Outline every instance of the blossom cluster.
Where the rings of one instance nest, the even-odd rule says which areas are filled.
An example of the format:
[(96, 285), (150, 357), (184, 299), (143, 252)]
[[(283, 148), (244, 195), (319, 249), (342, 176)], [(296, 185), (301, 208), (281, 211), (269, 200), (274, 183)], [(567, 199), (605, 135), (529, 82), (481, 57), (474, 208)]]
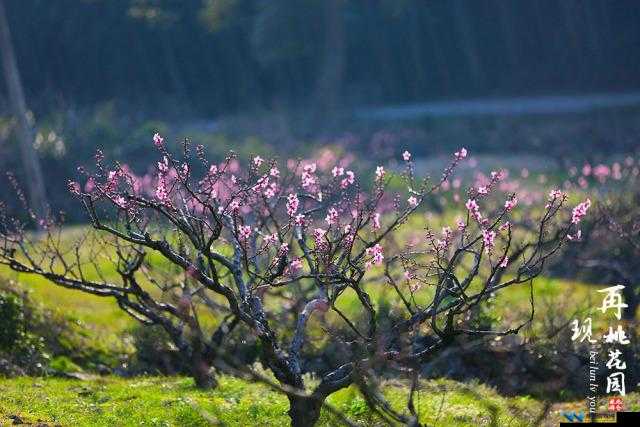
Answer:
[[(348, 169), (349, 161), (325, 153), (315, 160), (287, 161), (284, 170), (279, 168), (276, 160), (266, 160), (259, 156), (252, 157), (248, 170), (243, 171), (240, 160), (231, 155), (221, 163), (208, 164), (202, 153), (197, 156), (206, 164), (206, 172), (193, 186), (190, 182), (193, 173), (187, 161), (179, 161), (169, 153), (162, 137), (156, 133), (152, 141), (162, 155), (157, 165), (155, 176), (138, 177), (124, 167), (105, 173), (102, 184), (98, 175), (90, 175), (87, 181), (100, 190), (90, 197), (105, 196), (120, 209), (126, 209), (134, 215), (154, 204), (137, 202), (146, 194), (163, 209), (183, 215), (196, 215), (199, 221), (209, 221), (207, 211), (219, 215), (215, 220), (226, 230), (225, 240), (237, 242), (238, 247), (270, 256), (267, 264), (276, 269), (280, 259), (286, 259), (285, 274), (292, 276), (302, 273), (307, 263), (309, 270), (321, 268), (311, 262), (320, 262), (330, 269), (331, 262), (343, 259), (350, 260), (344, 253), (361, 250), (362, 255), (353, 259), (362, 260), (365, 270), (385, 263), (386, 234), (420, 207), (428, 194), (462, 187), (461, 179), (452, 177), (453, 168), (462, 160), (468, 157), (468, 152), (464, 147), (454, 153), (451, 165), (445, 169), (442, 180), (431, 187), (416, 183), (413, 176), (412, 154), (405, 150), (400, 156), (408, 165), (404, 176), (407, 183), (406, 206), (401, 206), (399, 193), (394, 196), (385, 194), (387, 170), (381, 164), (374, 169), (372, 194), (363, 193), (360, 186), (354, 186), (356, 173)], [(465, 207), (479, 228), (471, 227), (463, 218), (457, 218), (454, 224), (442, 227), (441, 235), (428, 238), (439, 256), (445, 256), (459, 235), (461, 244), (474, 241), (471, 235), (475, 233), (485, 252), (492, 257), (500, 231), (510, 230), (509, 222), (489, 226), (493, 213), (488, 207), (485, 214), (481, 213), (480, 204), (506, 175), (506, 171), (493, 171), (470, 187)], [(583, 218), (591, 203), (587, 200), (574, 208), (572, 220), (575, 225)], [(510, 212), (519, 204), (519, 198), (512, 191), (504, 203), (503, 215)], [(69, 188), (75, 195), (83, 194), (80, 184), (71, 181)], [(495, 263), (505, 269), (510, 259), (505, 253)], [(556, 190), (549, 195), (550, 204), (566, 195)], [(392, 225), (383, 229), (383, 223)]]
[(572, 212), (572, 218), (571, 222), (574, 224), (579, 224), (583, 217), (586, 216), (588, 210), (591, 205), (591, 201), (590, 199), (586, 199), (585, 201), (579, 204), (575, 207), (574, 208)]

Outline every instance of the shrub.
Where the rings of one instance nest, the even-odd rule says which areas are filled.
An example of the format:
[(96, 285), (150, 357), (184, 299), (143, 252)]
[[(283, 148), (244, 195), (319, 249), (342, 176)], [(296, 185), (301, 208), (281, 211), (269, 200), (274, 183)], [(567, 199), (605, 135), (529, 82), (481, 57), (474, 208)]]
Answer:
[(32, 332), (29, 323), (29, 310), (20, 296), (5, 290), (0, 290), (0, 336), (0, 359), (5, 359), (0, 374), (14, 374), (18, 373), (37, 374), (43, 374), (48, 366), (49, 356), (45, 350), (44, 340)]
[(575, 245), (569, 246), (565, 251), (562, 264), (555, 265), (555, 270), (560, 274), (570, 275), (596, 283), (621, 284), (625, 286), (623, 293), (627, 307), (622, 314), (625, 320), (634, 320), (640, 305), (640, 223), (640, 169), (638, 161), (632, 157), (627, 157), (623, 163), (616, 162), (611, 165), (600, 164), (595, 166), (586, 164), (580, 173), (576, 170), (573, 185), (594, 194), (594, 214), (585, 221), (582, 234)]
[(180, 356), (179, 350), (174, 345), (169, 334), (159, 326), (136, 326), (130, 332), (132, 337), (135, 350), (130, 370), (137, 373), (152, 374), (164, 374), (171, 375), (180, 373), (185, 374), (189, 374), (189, 369)]

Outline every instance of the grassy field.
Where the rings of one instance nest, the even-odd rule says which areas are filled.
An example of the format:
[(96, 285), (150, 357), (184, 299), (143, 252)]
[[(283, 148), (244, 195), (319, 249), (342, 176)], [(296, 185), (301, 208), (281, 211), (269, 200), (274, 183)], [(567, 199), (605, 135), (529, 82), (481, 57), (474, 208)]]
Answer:
[[(124, 425), (193, 426), (219, 424), (235, 426), (271, 426), (288, 425), (288, 402), (284, 396), (263, 386), (224, 376), (218, 389), (206, 392), (195, 389), (190, 379), (179, 377), (141, 377), (129, 379), (107, 376), (84, 381), (58, 378), (34, 378), (0, 379), (0, 426), (17, 421), (67, 426)], [(491, 388), (474, 382), (469, 384), (441, 379), (422, 382), (417, 400), (421, 420), (429, 425), (452, 426), (502, 426), (557, 425), (562, 416), (562, 410), (584, 410), (584, 402), (545, 402), (529, 396), (503, 397)], [(134, 350), (125, 337), (136, 323), (120, 310), (113, 299), (99, 297), (58, 287), (41, 278), (0, 269), (0, 280), (16, 282), (21, 289), (29, 293), (32, 300), (72, 321), (84, 338), (78, 345), (116, 354), (130, 353)], [(582, 283), (542, 277), (535, 280), (536, 315), (532, 328), (522, 330), (523, 335), (537, 333), (549, 318), (556, 318), (558, 324), (595, 306), (595, 287)], [(529, 285), (520, 285), (505, 289), (492, 303), (491, 314), (495, 320), (506, 326), (528, 318)], [(331, 396), (328, 402), (352, 419), (369, 426), (384, 425), (369, 409), (355, 388), (349, 388)], [(383, 387), (391, 402), (400, 410), (405, 406), (408, 387), (401, 382), (387, 382)], [(346, 293), (340, 307), (351, 316), (359, 310), (355, 295)], [(378, 286), (369, 286), (373, 302), (384, 300), (390, 291)], [(627, 409), (640, 409), (640, 397), (636, 393), (625, 400)], [(336, 425), (337, 421), (325, 410), (320, 425)], [(315, 317), (310, 324), (310, 336), (314, 334)]]
[[(199, 391), (193, 387), (191, 380), (182, 378), (145, 377), (130, 379), (104, 377), (89, 381), (62, 379), (22, 378), (0, 381), (0, 424), (9, 424), (17, 418), (25, 423), (44, 423), (48, 425), (77, 426), (200, 426), (215, 424), (234, 426), (288, 426), (288, 403), (285, 397), (263, 386), (228, 377), (222, 377), (219, 388), (209, 392)], [(533, 425), (554, 426), (562, 419), (562, 411), (575, 410), (579, 412), (584, 410), (584, 402), (547, 403), (525, 396), (504, 398), (488, 387), (473, 383), (468, 385), (446, 380), (423, 381), (416, 400), (421, 421), (433, 426), (529, 426)], [(331, 395), (329, 403), (353, 420), (368, 426), (385, 425), (369, 411), (356, 389), (350, 388)], [(406, 388), (403, 384), (386, 383), (384, 389), (394, 406), (401, 410), (406, 401)], [(631, 394), (624, 399), (627, 410), (640, 410), (640, 394)], [(323, 411), (320, 426), (337, 425), (337, 421), (327, 411)]]

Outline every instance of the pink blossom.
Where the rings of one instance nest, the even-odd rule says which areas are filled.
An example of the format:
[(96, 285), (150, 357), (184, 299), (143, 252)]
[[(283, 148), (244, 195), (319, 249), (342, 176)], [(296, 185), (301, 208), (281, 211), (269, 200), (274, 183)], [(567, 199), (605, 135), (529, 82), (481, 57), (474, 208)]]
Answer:
[(280, 257), (287, 255), (289, 252), (289, 247), (287, 243), (282, 243), (279, 249), (278, 253)]
[(163, 158), (163, 161), (157, 163), (158, 168), (161, 173), (167, 173), (169, 169), (169, 164), (168, 159), (165, 155)]
[(161, 137), (159, 133), (155, 133), (153, 136), (153, 140), (154, 144), (157, 148), (161, 148), (163, 147), (164, 139)]
[(378, 230), (381, 228), (380, 219), (380, 213), (375, 213), (372, 218), (372, 227), (374, 230)]
[(302, 181), (302, 188), (308, 188), (317, 183), (317, 180), (314, 174), (317, 167), (315, 162), (310, 164), (306, 164), (303, 168), (302, 177), (301, 175)]
[(574, 208), (572, 212), (572, 223), (574, 224), (578, 224), (586, 214), (588, 210), (591, 205), (591, 203), (590, 199), (586, 199), (585, 201), (579, 204), (575, 207)]
[(377, 166), (375, 174), (376, 174), (376, 181), (379, 181), (383, 179), (386, 172), (385, 171), (383, 166)]
[(334, 166), (333, 170), (332, 168), (332, 173), (333, 177), (343, 176), (344, 174), (344, 168), (342, 167)]
[(503, 231), (509, 229), (511, 226), (510, 222), (508, 221), (504, 223), (498, 228), (499, 231)]
[(315, 163), (310, 163), (303, 166), (303, 171), (310, 173), (315, 173), (317, 168), (317, 164)]
[(402, 155), (404, 161), (409, 162), (411, 158), (411, 153), (405, 150)]
[(118, 207), (122, 209), (126, 209), (127, 207), (127, 203), (126, 199), (122, 196), (117, 196), (113, 201)]
[(300, 258), (296, 258), (292, 260), (289, 266), (289, 270), (290, 274), (296, 273), (297, 271), (301, 270), (303, 266), (302, 262)]
[(518, 199), (515, 196), (510, 199), (506, 201), (504, 206), (507, 211), (510, 211), (515, 208), (518, 203)]
[(490, 175), (492, 180), (495, 181), (499, 181), (506, 177), (506, 172), (505, 170), (501, 170), (499, 171), (491, 171), (491, 173)]
[(460, 160), (466, 158), (468, 153), (466, 149), (466, 148), (463, 147), (458, 151), (455, 152), (454, 155), (457, 160)]
[(488, 190), (486, 186), (479, 186), (477, 192), (482, 195), (486, 195), (488, 192)]
[(276, 233), (272, 233), (274, 234), (269, 234), (264, 236), (263, 238), (264, 242), (266, 245), (270, 245), (275, 243), (278, 241), (278, 237)]
[(327, 232), (327, 231), (321, 228), (316, 228), (313, 233), (316, 249), (323, 251), (327, 249), (327, 243), (324, 238)]
[(299, 200), (296, 194), (292, 193), (288, 195), (286, 207), (288, 215), (291, 217), (296, 213), (299, 207)]
[(85, 192), (90, 193), (92, 193), (95, 188), (95, 181), (93, 177), (89, 177), (86, 183), (85, 184)]
[(167, 205), (170, 203), (166, 181), (163, 175), (160, 175), (158, 179), (157, 187), (155, 193), (156, 196), (159, 201), (163, 204)]
[(466, 227), (466, 225), (465, 221), (461, 218), (457, 218), (456, 223), (457, 227), (459, 231), (463, 231)]
[(240, 209), (241, 205), (240, 201), (237, 199), (233, 199), (229, 205), (231, 211), (236, 212)]
[(549, 193), (549, 201), (552, 202), (559, 198), (563, 198), (564, 197), (564, 193), (561, 190), (555, 189)]
[(251, 226), (247, 225), (243, 225), (239, 227), (239, 238), (242, 240), (247, 240), (251, 235), (252, 231)]
[[(382, 246), (378, 243), (372, 247), (367, 248), (366, 250), (366, 254), (373, 257), (371, 262), (376, 265), (378, 265), (382, 264), (384, 258)], [(369, 263), (368, 268), (371, 267), (371, 263)]]
[(183, 163), (181, 169), (180, 168), (180, 173), (179, 175), (182, 180), (186, 180), (189, 176), (189, 166), (187, 163)]
[(69, 180), (71, 181), (68, 181), (68, 188), (69, 190), (72, 194), (79, 195), (81, 190), (80, 188), (80, 184), (78, 182)]
[(317, 160), (318, 169), (322, 171), (328, 170), (331, 164), (335, 163), (337, 157), (333, 150), (329, 148), (324, 148), (318, 157)]
[(274, 166), (270, 170), (270, 176), (271, 176), (275, 178), (279, 178), (280, 176), (280, 172), (278, 168)]
[(610, 169), (607, 165), (601, 164), (600, 164), (593, 169), (593, 174), (602, 184), (610, 174), (611, 170)]
[(586, 189), (588, 186), (588, 182), (585, 178), (581, 176), (578, 180), (578, 182), (579, 186), (583, 189)]
[(338, 217), (338, 211), (333, 207), (331, 207), (328, 211), (326, 218), (325, 216), (325, 220), (329, 226), (337, 223)]
[(483, 229), (482, 232), (483, 240), (487, 253), (491, 252), (494, 247), (495, 243), (494, 241), (496, 236), (495, 232), (496, 231)]
[(355, 179), (355, 175), (353, 171), (349, 170), (344, 174), (346, 174), (346, 178), (342, 179), (341, 184), (341, 188), (344, 189), (348, 187), (350, 185), (354, 183)]
[(263, 192), (264, 196), (268, 199), (270, 199), (275, 196), (276, 193), (278, 188), (276, 183), (271, 183), (268, 188)]
[(509, 257), (507, 256), (505, 256), (502, 260), (499, 266), (501, 268), (506, 268), (508, 264), (509, 260)]
[(104, 159), (104, 155), (102, 151), (103, 150), (97, 149), (96, 152), (95, 157), (96, 163), (100, 164)]
[(108, 194), (113, 192), (116, 190), (118, 183), (118, 175), (116, 171), (109, 171), (107, 177), (106, 184), (105, 182), (104, 192)]
[(269, 176), (265, 175), (262, 175), (257, 181), (255, 185), (255, 188), (263, 190), (267, 188), (269, 184)]
[(407, 199), (408, 204), (412, 207), (416, 207), (418, 204), (418, 199), (414, 196), (412, 196)]
[(351, 231), (351, 227), (352, 226), (348, 225), (346, 227), (345, 225), (343, 237), (342, 246), (346, 248), (350, 248), (353, 244), (355, 239), (355, 234), (357, 233), (352, 233)]
[(296, 215), (294, 221), (297, 226), (304, 226), (305, 215), (301, 214), (297, 214), (299, 215)]
[(253, 159), (253, 162), (256, 167), (260, 167), (264, 162), (264, 159), (259, 156), (255, 156)]
[(443, 239), (439, 240), (437, 240), (436, 244), (439, 250), (445, 250), (449, 245), (451, 241), (452, 233), (452, 231), (450, 227), (443, 227), (442, 229), (442, 233)]
[(469, 199), (466, 203), (465, 205), (468, 210), (472, 216), (476, 219), (477, 222), (482, 223), (483, 221), (482, 216), (479, 209), (479, 205), (477, 203), (474, 199)]

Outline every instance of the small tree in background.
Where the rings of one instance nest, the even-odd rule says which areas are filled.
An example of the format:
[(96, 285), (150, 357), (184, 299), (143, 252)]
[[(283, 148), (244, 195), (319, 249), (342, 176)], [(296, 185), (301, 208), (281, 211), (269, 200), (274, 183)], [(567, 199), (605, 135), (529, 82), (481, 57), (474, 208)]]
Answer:
[[(470, 189), (459, 219), (440, 230), (415, 231), (415, 220), (425, 199), (437, 192), (467, 155), (465, 148), (456, 152), (441, 178), (434, 182), (415, 178), (410, 153), (404, 152), (405, 171), (390, 174), (380, 165), (371, 179), (361, 179), (342, 162), (287, 161), (285, 165), (256, 156), (245, 166), (231, 154), (222, 164), (209, 164), (202, 147), (191, 148), (185, 140), (180, 156), (170, 152), (158, 134), (153, 137), (160, 156), (152, 174), (140, 177), (119, 163), (109, 169), (98, 151), (95, 171), (80, 169), (83, 181), (68, 183), (87, 213), (93, 229), (70, 238), (61, 235), (60, 225), (51, 219), (38, 219), (45, 230), (37, 234), (27, 232), (26, 225), (4, 214), (0, 231), (0, 262), (19, 272), (43, 276), (57, 285), (115, 299), (121, 308), (142, 323), (162, 326), (190, 366), (197, 386), (214, 386), (213, 366), (233, 372), (252, 372), (231, 355), (219, 350), (233, 329), (258, 341), (261, 363), (275, 376), (274, 386), (289, 396), (292, 426), (315, 425), (327, 396), (354, 383), (382, 418), (418, 426), (418, 417), (413, 402), (420, 364), (450, 345), (458, 335), (485, 336), (515, 334), (527, 323), (501, 330), (482, 329), (474, 321), (474, 310), (502, 289), (522, 285), (531, 287), (531, 319), (533, 315), (533, 282), (547, 261), (576, 230), (589, 205), (585, 202), (574, 208), (570, 219), (563, 213), (567, 195), (553, 190), (545, 206), (540, 208), (535, 232), (520, 230), (508, 221), (518, 202), (514, 194), (505, 195), (499, 209), (484, 210), (485, 200), (493, 194), (502, 174), (493, 173), (489, 185)], [(386, 367), (396, 367), (414, 376), (406, 413), (394, 410), (375, 386), (375, 373)], [(331, 352), (336, 364), (320, 374), (314, 388), (304, 382), (306, 354)], [(316, 348), (308, 338), (311, 318), (315, 316), (330, 347)], [(383, 315), (373, 298), (385, 291), (387, 302), (394, 311)], [(345, 309), (345, 301), (355, 301), (357, 312)], [(396, 194), (389, 191), (390, 182), (401, 191)], [(198, 167), (206, 172), (195, 177)]]
[(593, 165), (585, 164), (579, 172), (577, 168), (572, 169), (574, 176), (572, 184), (586, 191), (594, 192), (594, 213), (584, 225), (581, 241), (576, 245), (571, 245), (564, 255), (577, 268), (572, 273), (595, 282), (623, 284), (625, 288), (623, 294), (627, 306), (623, 313), (624, 320), (634, 320), (640, 303), (640, 262), (640, 212), (638, 208), (640, 201), (640, 170), (637, 159), (629, 156), (622, 162)]

